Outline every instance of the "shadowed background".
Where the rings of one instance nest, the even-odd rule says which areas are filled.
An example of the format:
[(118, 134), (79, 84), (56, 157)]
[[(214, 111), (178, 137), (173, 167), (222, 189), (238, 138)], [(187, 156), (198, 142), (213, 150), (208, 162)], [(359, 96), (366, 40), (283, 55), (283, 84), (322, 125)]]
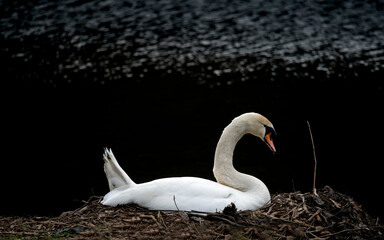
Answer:
[(378, 196), (382, 182), (381, 173), (383, 121), (384, 21), (383, 4), (378, 1), (357, 2), (353, 1), (267, 1), (94, 1), (65, 0), (61, 1), (1, 1), (1, 17), (0, 52), (3, 98), (4, 139), (1, 181), (1, 214), (55, 214), (76, 208), (91, 195), (103, 195), (109, 190), (103, 170), (102, 152), (104, 147), (112, 148), (117, 159), (134, 181), (141, 182), (163, 177), (178, 176), (195, 176), (213, 179), (212, 171), (214, 151), (222, 130), (235, 117), (245, 112), (257, 111), (273, 122), (278, 134), (275, 140), (278, 153), (273, 155), (263, 142), (251, 136), (246, 136), (239, 143), (235, 151), (235, 167), (239, 170), (256, 176), (266, 183), (272, 193), (287, 191), (310, 191), (312, 186), (313, 164), (312, 149), (306, 121), (310, 121), (317, 151), (318, 165), (317, 186), (331, 185), (334, 189), (350, 195), (374, 216), (383, 216), (383, 209)]

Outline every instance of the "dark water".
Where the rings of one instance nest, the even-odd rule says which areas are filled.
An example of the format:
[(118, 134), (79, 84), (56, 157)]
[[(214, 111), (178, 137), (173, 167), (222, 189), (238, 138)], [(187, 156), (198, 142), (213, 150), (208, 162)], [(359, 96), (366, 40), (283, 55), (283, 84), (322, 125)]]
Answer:
[[(65, 0), (61, 1), (2, 1), (1, 16), (1, 36), (3, 60), (6, 60), (6, 69), (13, 73), (13, 77), (26, 78), (28, 81), (50, 83), (56, 86), (70, 83), (75, 84), (100, 84), (115, 80), (137, 81), (149, 77), (151, 73), (162, 74), (176, 73), (192, 78), (194, 82), (213, 86), (241, 81), (264, 78), (274, 81), (289, 77), (302, 77), (308, 80), (326, 80), (337, 74), (342, 78), (349, 78), (360, 74), (361, 69), (374, 73), (381, 72), (384, 64), (383, 9), (384, 4), (379, 1), (239, 1), (127, 1), (94, 1)], [(26, 71), (18, 71), (22, 66)]]
[(383, 216), (383, 208), (378, 196), (382, 181), (380, 165), (383, 158), (381, 151), (383, 129), (384, 23), (383, 4), (379, 1), (183, 1), (66, 1), (2, 1), (0, 8), (1, 20), (0, 55), (4, 94), (4, 127), (6, 143), (2, 163), (2, 214), (56, 214), (77, 207), (92, 194), (101, 195), (107, 193), (107, 184), (102, 168), (102, 151), (105, 146), (111, 147), (122, 166), (135, 181), (142, 182), (162, 177), (191, 175), (212, 179), (213, 153), (222, 129), (236, 116), (244, 112), (255, 111), (267, 116), (274, 124), (278, 134), (276, 145), (279, 154), (272, 155), (265, 145), (249, 135), (240, 141), (235, 153), (235, 165), (239, 170), (257, 176), (265, 182), (272, 192), (299, 190), (308, 192), (312, 187), (313, 158), (306, 120), (311, 122), (318, 158), (318, 186), (330, 185), (337, 190), (351, 195), (374, 216)]

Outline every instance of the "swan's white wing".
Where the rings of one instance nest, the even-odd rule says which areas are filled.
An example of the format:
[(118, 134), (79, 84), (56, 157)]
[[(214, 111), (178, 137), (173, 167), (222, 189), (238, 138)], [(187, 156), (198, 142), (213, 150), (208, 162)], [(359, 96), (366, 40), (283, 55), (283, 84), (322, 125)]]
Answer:
[(242, 193), (237, 190), (206, 179), (191, 177), (181, 177), (179, 178), (168, 178), (160, 179), (145, 183), (136, 185), (135, 187), (129, 188), (124, 187), (115, 189), (106, 195), (102, 203), (105, 205), (115, 206), (121, 204), (134, 203), (151, 209), (164, 210), (184, 210), (189, 211), (193, 210), (207, 212), (211, 212), (222, 211), (224, 207), (237, 200)]
[[(237, 190), (206, 179), (189, 177), (185, 177), (181, 178), (170, 178), (153, 182), (156, 186), (156, 190), (154, 190), (157, 196), (150, 201), (149, 207), (155, 209), (165, 209), (176, 210), (176, 209), (189, 211), (194, 210), (206, 212), (214, 212), (223, 210), (224, 207), (231, 203), (231, 198)], [(149, 187), (152, 187), (150, 183)]]
[(112, 152), (112, 150), (110, 149), (105, 148), (105, 151), (103, 155), (104, 163), (104, 169), (109, 185), (110, 190), (121, 187), (125, 185), (129, 186), (134, 186), (135, 184), (129, 177), (122, 168), (121, 168)]

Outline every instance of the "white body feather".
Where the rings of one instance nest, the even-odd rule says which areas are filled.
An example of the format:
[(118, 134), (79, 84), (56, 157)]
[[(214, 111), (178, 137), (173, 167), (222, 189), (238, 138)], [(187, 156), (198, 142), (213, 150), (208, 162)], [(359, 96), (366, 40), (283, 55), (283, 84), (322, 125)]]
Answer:
[[(242, 210), (257, 209), (263, 206), (269, 199), (269, 193), (265, 192), (255, 197), (251, 196), (249, 193), (240, 191), (213, 181), (205, 179), (193, 177), (176, 177), (174, 178), (164, 178), (141, 184), (129, 188), (124, 186), (114, 189), (105, 196), (102, 202), (103, 205), (113, 206), (130, 203), (134, 203), (150, 209), (161, 210), (174, 210), (212, 212), (222, 211), (227, 206), (233, 202), (236, 206), (238, 210)], [(268, 194), (268, 198), (264, 197)]]
[(160, 210), (174, 210), (212, 212), (217, 212), (221, 211), (230, 204), (234, 203), (238, 210), (254, 210), (260, 208), (270, 201), (270, 195), (268, 189), (263, 182), (256, 178), (239, 172), (233, 167), (232, 160), (233, 152), (237, 142), (244, 134), (250, 133), (261, 138), (265, 135), (264, 125), (268, 124), (270, 128), (273, 127), (271, 123), (261, 115), (254, 113), (247, 113), (233, 120), (232, 123), (225, 128), (217, 146), (215, 156), (214, 174), (218, 182), (200, 178), (192, 177), (186, 177), (164, 178), (140, 184), (135, 184), (121, 168), (113, 155), (111, 150), (106, 149), (104, 156), (105, 163), (104, 167), (111, 191), (103, 197), (102, 204), (110, 206), (132, 203), (151, 209)]

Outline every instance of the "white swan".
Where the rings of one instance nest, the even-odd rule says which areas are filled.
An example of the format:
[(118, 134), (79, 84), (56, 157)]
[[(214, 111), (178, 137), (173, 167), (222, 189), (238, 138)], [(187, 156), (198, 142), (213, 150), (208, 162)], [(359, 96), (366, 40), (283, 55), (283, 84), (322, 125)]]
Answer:
[(269, 191), (265, 184), (260, 180), (252, 176), (238, 172), (233, 166), (232, 161), (233, 152), (237, 143), (243, 135), (249, 133), (261, 138), (270, 148), (274, 152), (276, 151), (272, 139), (272, 135), (276, 134), (273, 125), (268, 119), (257, 113), (246, 113), (236, 118), (224, 129), (217, 146), (215, 154), (213, 171), (217, 182), (205, 179), (194, 177), (179, 177), (158, 179), (153, 181), (139, 184), (134, 183), (118, 164), (111, 150), (106, 149), (103, 156), (105, 161), (104, 168), (109, 184), (110, 192), (105, 195), (101, 203), (104, 205), (113, 206), (131, 203), (134, 203), (147, 208), (157, 210), (174, 210), (210, 212), (222, 211), (227, 206), (233, 202), (236, 206), (238, 210), (254, 210), (260, 208), (270, 201), (270, 196)]

